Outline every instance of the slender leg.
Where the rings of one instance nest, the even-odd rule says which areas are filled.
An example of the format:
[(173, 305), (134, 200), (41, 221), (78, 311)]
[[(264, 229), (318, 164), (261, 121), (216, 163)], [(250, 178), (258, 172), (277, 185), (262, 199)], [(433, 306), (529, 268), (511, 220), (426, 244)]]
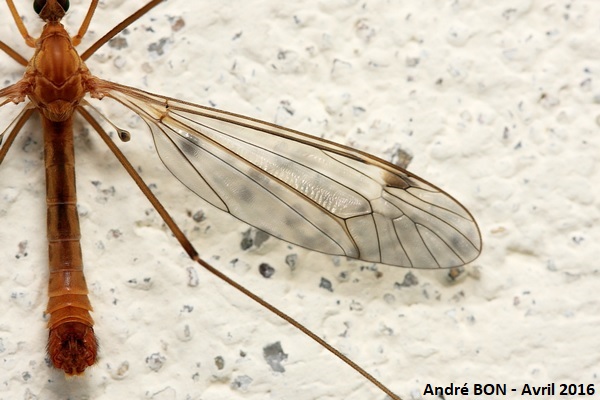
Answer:
[(23, 111), (21, 115), (16, 118), (13, 122), (14, 126), (6, 139), (3, 143), (0, 149), (0, 164), (2, 163), (7, 153), (21, 129), (23, 126), (33, 113), (35, 111), (32, 109), (28, 109)]
[(373, 376), (324, 340), (290, 316), (256, 295), (200, 258), (198, 253), (178, 226), (127, 159), (96, 120), (83, 108), (79, 106), (78, 111), (98, 133), (157, 211), (189, 256), (196, 262), (209, 272), (287, 322), (296, 328), (333, 354), (368, 380), (389, 396), (393, 400), (402, 400)]
[(124, 20), (116, 26), (96, 42), (89, 48), (80, 55), (83, 61), (87, 60), (90, 56), (94, 54), (96, 50), (115, 36), (132, 23), (139, 19), (143, 15), (162, 2), (164, 0), (152, 0), (133, 14)]
[(35, 46), (35, 39), (29, 35), (29, 34), (20, 16), (17, 11), (15, 6), (12, 0), (6, 0), (8, 6), (12, 16), (18, 29), (25, 41), (28, 46), (34, 48)]
[(28, 62), (28, 61), (8, 45), (1, 41), (0, 42), (0, 50), (7, 54), (8, 55), (18, 63), (23, 66), (27, 66)]
[(83, 37), (87, 31), (92, 18), (98, 4), (98, 0), (92, 0), (91, 4), (85, 17), (79, 29), (77, 34), (71, 38), (74, 46), (79, 45)]

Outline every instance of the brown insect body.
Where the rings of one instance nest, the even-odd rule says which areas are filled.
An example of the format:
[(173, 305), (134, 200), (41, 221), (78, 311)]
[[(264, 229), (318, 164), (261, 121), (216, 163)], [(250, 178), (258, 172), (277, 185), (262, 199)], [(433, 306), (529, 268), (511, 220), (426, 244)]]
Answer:
[[(123, 105), (143, 119), (152, 133), (157, 151), (166, 167), (187, 187), (207, 202), (245, 222), (291, 243), (317, 251), (373, 262), (412, 268), (451, 268), (472, 262), (481, 252), (481, 236), (475, 220), (466, 208), (440, 189), (411, 173), (367, 153), (266, 122), (117, 84), (93, 76), (84, 63), (100, 46), (161, 1), (152, 0), (106, 34), (80, 56), (74, 47), (80, 43), (99, 1), (92, 0), (86, 16), (77, 34), (71, 37), (60, 23), (68, 4), (65, 0), (36, 0), (36, 10), (46, 23), (39, 39), (35, 40), (29, 36), (12, 0), (6, 1), (19, 30), (28, 45), (35, 48), (35, 54), (29, 62), (0, 40), (0, 49), (27, 68), (23, 78), (15, 84), (0, 90), (0, 106), (29, 101), (24, 111), (11, 123), (12, 130), (0, 148), (0, 164), (19, 131), (35, 109), (40, 112), (43, 125), (47, 196), (47, 233), (49, 245), (49, 330), (48, 353), (53, 365), (69, 375), (80, 374), (97, 360), (97, 347), (87, 286), (84, 277), (76, 196), (73, 133), (74, 112), (80, 114), (100, 136), (163, 219), (190, 258), (212, 274), (292, 325), (366, 378), (392, 399), (400, 399), (391, 390), (312, 331), (204, 261), (169, 214), (99, 123), (84, 107), (86, 94), (98, 99), (109, 98)], [(118, 136), (125, 142), (129, 134), (121, 129)]]
[(49, 1), (44, 8), (46, 24), (40, 37), (36, 42), (36, 50), (19, 85), (22, 96), (27, 96), (41, 112), (44, 135), (44, 153), (46, 177), (47, 226), (50, 276), (49, 281), (49, 301), (46, 312), (50, 315), (48, 323), (49, 333), (48, 352), (53, 365), (69, 374), (80, 374), (97, 359), (97, 343), (93, 330), (93, 320), (89, 313), (92, 309), (84, 276), (76, 195), (73, 135), (73, 113), (87, 91), (86, 82), (91, 82), (89, 71), (74, 48), (71, 38), (59, 21), (65, 11), (55, 2)]

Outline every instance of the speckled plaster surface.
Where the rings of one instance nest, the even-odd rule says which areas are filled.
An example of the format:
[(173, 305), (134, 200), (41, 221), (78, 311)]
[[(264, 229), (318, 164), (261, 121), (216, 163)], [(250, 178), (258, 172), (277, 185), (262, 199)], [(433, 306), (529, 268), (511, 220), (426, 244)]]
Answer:
[[(136, 118), (104, 101), (99, 106), (114, 122), (132, 131), (133, 141), (121, 146), (166, 204), (206, 260), (313, 329), (405, 399), (435, 398), (423, 395), (425, 387), (497, 382), (517, 389), (505, 398), (517, 398), (524, 384), (599, 384), (600, 347), (599, 260), (598, 152), (600, 139), (600, 2), (584, 1), (250, 1), (196, 2), (168, 0), (91, 58), (87, 65), (99, 76), (143, 89), (252, 116), (325, 137), (393, 160), (400, 149), (414, 156), (409, 169), (459, 198), (477, 217), (484, 239), (484, 253), (452, 282), (447, 271), (415, 271), (349, 261), (309, 252), (271, 239), (243, 251), (245, 226), (193, 197), (160, 165), (148, 133)], [(45, 362), (46, 252), (40, 134), (33, 125), (26, 127), (0, 170), (0, 399), (384, 399), (377, 389), (293, 329), (199, 269), (186, 256), (148, 204), (93, 133), (80, 123), (77, 144), (79, 203), (87, 274), (101, 346), (100, 362), (82, 378), (66, 379)], [(82, 49), (134, 10), (140, 1), (102, 1)], [(2, 4), (0, 39), (29, 55)], [(5, 84), (17, 80), (22, 71), (3, 55), (0, 70)], [(73, 32), (86, 11), (86, 5), (74, 0), (66, 24)], [(16, 1), (33, 35), (39, 31), (28, 1)], [(274, 357), (269, 364), (263, 356), (265, 347)]]

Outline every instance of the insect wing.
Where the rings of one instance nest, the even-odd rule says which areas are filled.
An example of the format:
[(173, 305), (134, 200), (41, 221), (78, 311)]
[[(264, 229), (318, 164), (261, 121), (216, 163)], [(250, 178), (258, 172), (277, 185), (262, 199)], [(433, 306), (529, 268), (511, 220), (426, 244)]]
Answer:
[(153, 94), (134, 88), (98, 80), (99, 91), (136, 112), (150, 127), (159, 156), (168, 169), (187, 187), (212, 205), (274, 236), (306, 248), (329, 254), (342, 255), (366, 261), (406, 267), (425, 268), (445, 268), (463, 265), (475, 259), (481, 251), (481, 236), (472, 215), (458, 202), (438, 188), (410, 173), (381, 159), (354, 149), (262, 121)]

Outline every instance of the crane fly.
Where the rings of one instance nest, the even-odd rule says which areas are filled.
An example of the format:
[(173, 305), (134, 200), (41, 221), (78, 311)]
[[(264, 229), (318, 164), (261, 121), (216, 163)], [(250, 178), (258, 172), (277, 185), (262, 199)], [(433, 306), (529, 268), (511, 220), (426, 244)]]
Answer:
[[(20, 113), (2, 135), (8, 134), (0, 150), (0, 163), (26, 121), (36, 112), (40, 115), (43, 130), (46, 179), (47, 229), (49, 254), (48, 355), (54, 367), (61, 369), (68, 375), (78, 375), (97, 361), (97, 341), (93, 329), (92, 309), (84, 276), (76, 198), (73, 133), (75, 113), (84, 118), (98, 133), (159, 213), (189, 256), (213, 274), (287, 321), (337, 356), (393, 398), (398, 399), (389, 389), (311, 331), (226, 276), (204, 261), (92, 114), (90, 100), (111, 99), (135, 112), (149, 127), (158, 153), (166, 168), (188, 188), (210, 204), (273, 236), (314, 251), (395, 266), (418, 268), (451, 268), (471, 262), (480, 254), (482, 243), (478, 227), (468, 210), (442, 190), (407, 171), (372, 155), (332, 142), (251, 118), (151, 93), (101, 79), (90, 72), (84, 63), (97, 49), (134, 21), (161, 2), (153, 0), (129, 17), (80, 55), (76, 50), (87, 30), (98, 3), (93, 0), (77, 34), (71, 37), (60, 22), (68, 8), (68, 0), (34, 0), (34, 9), (46, 24), (37, 40), (30, 36), (12, 0), (5, 0), (25, 43), (36, 50), (29, 62), (2, 41), (0, 49), (27, 68), (22, 79), (0, 91), (0, 107), (12, 103), (21, 105)], [(116, 128), (121, 141), (129, 141), (129, 132)]]

